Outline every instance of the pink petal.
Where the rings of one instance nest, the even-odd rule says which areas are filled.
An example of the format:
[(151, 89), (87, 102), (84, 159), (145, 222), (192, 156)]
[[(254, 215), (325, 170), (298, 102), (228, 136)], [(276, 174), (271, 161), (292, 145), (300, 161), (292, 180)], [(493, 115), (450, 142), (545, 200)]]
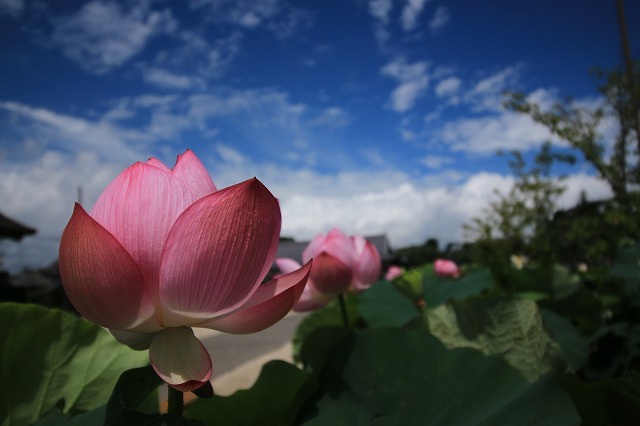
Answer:
[(352, 237), (358, 254), (354, 267), (354, 278), (353, 287), (357, 290), (363, 290), (368, 288), (379, 279), (381, 271), (381, 261), (379, 253), (375, 246), (364, 238), (356, 235)]
[(97, 201), (90, 215), (114, 236), (130, 254), (153, 289), (157, 288), (158, 273), (162, 248), (171, 227), (178, 216), (194, 200), (188, 190), (168, 172), (150, 164), (136, 163), (125, 170), (106, 188)]
[(353, 267), (356, 257), (355, 247), (350, 237), (346, 236), (343, 232), (335, 228), (328, 233), (326, 237), (318, 236), (311, 242), (303, 252), (303, 263), (312, 258), (317, 257), (320, 253), (325, 252), (331, 255), (340, 261), (349, 268)]
[(288, 258), (277, 258), (275, 261), (276, 265), (284, 275), (285, 274), (289, 273), (301, 268), (301, 265), (296, 261), (292, 259)]
[(196, 338), (191, 328), (187, 327), (169, 328), (155, 334), (149, 348), (149, 355), (152, 366), (161, 379), (174, 388), (183, 392), (191, 391), (198, 388), (210, 379), (212, 372), (212, 365), (210, 356), (203, 344)]
[(302, 256), (302, 262), (305, 263), (314, 258), (319, 253), (324, 242), (326, 238), (323, 234), (317, 234), (310, 242), (307, 246), (303, 251)]
[(165, 326), (191, 325), (234, 310), (245, 303), (254, 292), (273, 264), (277, 249), (281, 224), (280, 208), (276, 199), (258, 180), (254, 178), (203, 197), (190, 206), (177, 220), (171, 231), (163, 251), (160, 275), (160, 295), (163, 302)]
[(184, 184), (191, 192), (195, 200), (200, 198), (217, 190), (210, 176), (205, 168), (198, 158), (191, 150), (187, 150), (183, 154), (178, 156), (173, 172), (174, 177)]
[(441, 277), (452, 278), (458, 278), (461, 274), (460, 270), (455, 262), (449, 260), (443, 259), (436, 259), (434, 263), (434, 271), (437, 275)]
[(300, 297), (307, 281), (311, 267), (311, 261), (301, 268), (291, 273), (279, 277), (259, 286), (257, 290), (247, 302), (237, 310), (197, 325), (199, 327), (205, 327), (228, 333), (243, 334), (258, 332), (271, 326), (281, 319), (289, 312)]
[(308, 312), (317, 310), (325, 306), (331, 302), (336, 295), (323, 293), (318, 290), (313, 282), (309, 279), (300, 298), (293, 308), (293, 311), (300, 312)]
[(171, 169), (169, 168), (163, 163), (158, 159), (154, 157), (150, 158), (149, 158), (146, 164), (151, 165), (160, 169), (167, 172), (171, 172)]
[(314, 263), (310, 276), (318, 291), (334, 295), (345, 291), (348, 289), (353, 277), (352, 270), (335, 257), (327, 253), (323, 252), (313, 259)]
[(80, 205), (76, 203), (73, 214), (62, 235), (59, 252), (59, 269), (65, 291), (71, 302), (81, 315), (93, 322), (104, 327), (124, 330), (155, 331), (161, 328), (153, 313), (155, 309), (150, 291), (140, 270), (132, 258), (117, 240), (106, 230), (86, 213)]

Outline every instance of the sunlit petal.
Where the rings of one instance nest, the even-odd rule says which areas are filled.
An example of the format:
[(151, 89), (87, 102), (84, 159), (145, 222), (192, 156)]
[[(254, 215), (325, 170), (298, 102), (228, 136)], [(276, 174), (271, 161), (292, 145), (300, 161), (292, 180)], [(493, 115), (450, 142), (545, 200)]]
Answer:
[(179, 217), (170, 233), (163, 253), (160, 280), (160, 291), (167, 326), (190, 325), (232, 311), (245, 303), (266, 275), (272, 265), (277, 251), (281, 222), (280, 210), (277, 200), (257, 179), (252, 179), (208, 195), (198, 200)]
[(191, 391), (198, 388), (211, 378), (212, 370), (212, 365), (210, 356), (203, 344), (196, 338), (191, 328), (187, 327), (169, 328), (155, 334), (149, 348), (150, 363), (158, 375), (169, 385), (183, 392)]
[(198, 158), (191, 150), (187, 150), (186, 152), (178, 156), (173, 172), (173, 176), (185, 185), (196, 199), (216, 191), (213, 181), (205, 168)]
[(142, 163), (136, 163), (125, 170), (106, 188), (97, 201), (90, 215), (114, 236), (122, 244), (132, 257), (147, 280), (155, 287), (157, 279), (162, 248), (171, 227), (178, 216), (193, 200), (192, 196), (183, 185), (169, 173), (157, 167)]
[(354, 281), (352, 285), (355, 290), (363, 290), (368, 288), (380, 278), (381, 268), (381, 261), (379, 253), (375, 246), (364, 238), (360, 236), (352, 236), (358, 256), (354, 266)]

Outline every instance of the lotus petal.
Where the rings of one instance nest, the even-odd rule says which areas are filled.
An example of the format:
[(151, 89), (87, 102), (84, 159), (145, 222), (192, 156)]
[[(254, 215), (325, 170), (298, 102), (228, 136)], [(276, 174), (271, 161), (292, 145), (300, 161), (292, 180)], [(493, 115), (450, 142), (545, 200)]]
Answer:
[(155, 331), (161, 328), (154, 314), (154, 305), (151, 292), (143, 276), (136, 263), (115, 237), (88, 215), (80, 205), (76, 204), (73, 214), (62, 234), (59, 257), (59, 269), (64, 288), (71, 302), (81, 315), (93, 322), (104, 327), (124, 330), (131, 329), (142, 331)]
[(335, 295), (343, 292), (347, 290), (353, 278), (352, 269), (333, 256), (325, 252), (323, 252), (313, 259), (314, 265), (311, 272), (310, 277), (317, 289), (321, 292)]
[(280, 211), (277, 199), (255, 178), (203, 197), (190, 206), (177, 220), (169, 235), (162, 257), (160, 276), (160, 297), (163, 302), (165, 326), (192, 325), (234, 310), (243, 305), (255, 291), (273, 263), (277, 251), (281, 222)]
[(154, 335), (153, 341), (149, 347), (149, 355), (152, 367), (161, 378), (169, 385), (183, 392), (191, 391), (198, 388), (210, 379), (212, 372), (212, 365), (210, 356), (203, 344), (196, 338), (191, 328), (187, 327), (175, 327), (166, 329)]
[(215, 318), (197, 326), (218, 330), (226, 333), (241, 334), (253, 333), (266, 329), (284, 317), (299, 299), (307, 281), (311, 267), (311, 261), (301, 268), (295, 271), (277, 278), (259, 286), (257, 290), (247, 302), (237, 310), (223, 316)]
[(173, 176), (185, 185), (193, 195), (194, 199), (198, 199), (217, 190), (210, 176), (205, 168), (198, 158), (191, 150), (187, 150), (182, 154), (178, 156), (173, 172)]
[(162, 248), (173, 224), (182, 211), (194, 200), (187, 188), (169, 173), (157, 167), (142, 163), (136, 163), (125, 170), (106, 188), (97, 201), (90, 215), (114, 236), (130, 254), (147, 280), (156, 288)]

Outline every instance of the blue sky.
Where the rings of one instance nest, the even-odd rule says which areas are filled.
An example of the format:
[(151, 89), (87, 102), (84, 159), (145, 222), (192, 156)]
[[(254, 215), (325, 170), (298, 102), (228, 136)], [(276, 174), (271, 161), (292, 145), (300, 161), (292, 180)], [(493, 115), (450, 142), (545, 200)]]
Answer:
[[(350, 233), (387, 234), (395, 248), (437, 237), (443, 242), (463, 240), (462, 225), (490, 202), (494, 187), (505, 192), (513, 182), (504, 159), (494, 155), (498, 149), (532, 152), (550, 136), (527, 118), (502, 109), (503, 90), (520, 90), (544, 106), (571, 94), (583, 106), (597, 105), (597, 92), (589, 70), (592, 66), (615, 67), (621, 57), (615, 2), (602, 0), (537, 1), (533, 2), (453, 0), (329, 0), (317, 1), (269, 0), (130, 0), (49, 1), (0, 0), (0, 191), (2, 212), (38, 229), (38, 236), (26, 238), (21, 244), (2, 243), (8, 267), (42, 266), (56, 259), (58, 239), (82, 187), (82, 202), (89, 209), (104, 187), (127, 165), (154, 155), (172, 166), (176, 155), (190, 147), (202, 159), (219, 188), (257, 175), (282, 202), (283, 234), (303, 240), (337, 225)], [(584, 164), (571, 169), (563, 204), (573, 204), (583, 189), (593, 198), (605, 197), (609, 192)], [(638, 54), (640, 6), (634, 1), (625, 2), (632, 49)], [(601, 130), (606, 136), (616, 129), (606, 120)]]

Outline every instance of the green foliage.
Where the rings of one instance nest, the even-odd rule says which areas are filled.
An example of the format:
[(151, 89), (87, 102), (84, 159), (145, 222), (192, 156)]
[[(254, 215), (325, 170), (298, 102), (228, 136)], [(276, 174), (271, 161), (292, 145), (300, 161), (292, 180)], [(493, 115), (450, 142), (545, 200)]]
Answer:
[(2, 348), (2, 361), (0, 365), (0, 381), (4, 395), (0, 399), (0, 420), (3, 425), (22, 425), (32, 423), (54, 409), (66, 414), (75, 414), (95, 409), (105, 404), (119, 375), (123, 370), (148, 363), (148, 355), (144, 352), (136, 352), (119, 343), (106, 331), (88, 322), (63, 311), (36, 306), (2, 302), (0, 306), (0, 340)]
[[(358, 310), (365, 323), (372, 327), (403, 327), (411, 321), (415, 320), (419, 315), (419, 311), (416, 305), (404, 296), (389, 283), (385, 281), (380, 281), (372, 286), (369, 290), (358, 295), (357, 300), (357, 304)], [(384, 304), (379, 302), (384, 300)]]
[(365, 330), (342, 340), (329, 352), (326, 366), (319, 376), (320, 390), (303, 408), (300, 421), (306, 425), (367, 425), (371, 424), (392, 425), (470, 425), (493, 424), (543, 425), (553, 424), (576, 425), (581, 422), (569, 398), (560, 386), (548, 377), (531, 385), (499, 357), (486, 357), (479, 352), (467, 349), (448, 350), (436, 339), (424, 331), (380, 328)]
[(431, 333), (444, 343), (447, 348), (473, 348), (487, 355), (500, 355), (511, 365), (523, 374), (526, 379), (533, 382), (551, 370), (554, 363), (560, 356), (560, 349), (556, 342), (547, 335), (537, 304), (531, 300), (521, 299), (480, 297), (456, 301), (450, 304), (428, 310), (428, 322)]
[(228, 397), (215, 396), (211, 399), (200, 399), (189, 405), (185, 412), (185, 417), (198, 420), (211, 425), (247, 426), (262, 425), (283, 426), (292, 424), (300, 406), (315, 388), (315, 384), (311, 376), (292, 365), (282, 361), (271, 361), (263, 366), (261, 373), (253, 387), (247, 390), (241, 390)]

